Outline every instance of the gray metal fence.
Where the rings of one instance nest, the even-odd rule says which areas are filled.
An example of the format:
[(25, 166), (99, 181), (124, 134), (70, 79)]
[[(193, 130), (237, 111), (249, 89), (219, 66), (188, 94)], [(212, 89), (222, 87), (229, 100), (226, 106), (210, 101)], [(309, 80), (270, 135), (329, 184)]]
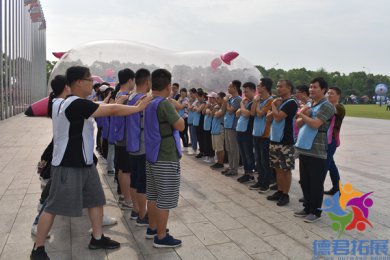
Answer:
[(25, 111), (30, 104), (46, 96), (47, 96), (46, 67), (46, 23), (39, 0), (0, 0), (0, 54), (1, 58), (0, 67), (0, 120), (8, 118), (14, 115)]

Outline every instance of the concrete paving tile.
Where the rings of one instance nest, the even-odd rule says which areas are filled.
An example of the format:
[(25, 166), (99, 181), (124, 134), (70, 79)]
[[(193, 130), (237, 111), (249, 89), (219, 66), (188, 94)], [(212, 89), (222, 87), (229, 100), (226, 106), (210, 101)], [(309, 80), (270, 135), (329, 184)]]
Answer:
[(240, 206), (233, 202), (224, 202), (220, 203), (216, 203), (216, 204), (219, 208), (230, 216), (234, 218), (253, 215), (252, 213)]
[(287, 260), (288, 258), (281, 254), (281, 253), (277, 251), (274, 251), (270, 252), (266, 252), (258, 254), (251, 255), (252, 258), (256, 260), (270, 260), (268, 259), (277, 260)]
[(151, 254), (153, 255), (148, 254), (144, 255), (144, 259), (157, 260), (179, 260), (181, 259), (177, 254), (176, 252), (167, 252), (169, 253)]
[(103, 233), (107, 236), (121, 243), (131, 244), (135, 244), (135, 241), (128, 226), (124, 223), (120, 221), (115, 225), (104, 227), (103, 228)]
[(47, 252), (67, 251), (71, 252), (71, 238), (70, 233), (71, 231), (69, 227), (59, 227), (55, 228), (52, 228), (50, 232), (51, 234), (50, 238), (46, 241), (45, 247)]
[(175, 248), (176, 253), (178, 254), (181, 259), (203, 259), (201, 260), (215, 259), (215, 258), (210, 252), (200, 241), (196, 236), (192, 235), (192, 236), (177, 237), (177, 238), (182, 240), (182, 246)]
[(255, 216), (246, 216), (237, 218), (235, 219), (238, 221), (253, 232), (258, 236), (261, 238), (268, 236), (279, 234), (281, 233), (280, 231), (276, 229), (268, 223), (260, 219), (259, 217)]
[(4, 192), (4, 196), (15, 195), (23, 195), (24, 197), (25, 193), (26, 195), (27, 189), (6, 189), (5, 194)]
[(105, 260), (109, 259), (107, 257), (106, 250), (92, 250), (88, 249), (89, 242), (91, 237), (89, 236), (82, 236), (80, 237), (72, 237), (71, 243), (72, 249), (72, 259), (75, 260)]
[(0, 252), (2, 252), (8, 237), (8, 234), (6, 233), (0, 233)]
[(38, 194), (40, 195), (42, 191), (42, 188), (40, 183), (34, 183), (30, 184), (27, 190), (27, 193), (29, 194), (33, 193), (31, 194)]
[(246, 195), (242, 194), (237, 194), (239, 195), (232, 195), (228, 196), (231, 200), (235, 202), (239, 205), (246, 208), (249, 207), (254, 207), (259, 205), (259, 203), (254, 200), (250, 198)]
[(76, 237), (85, 236), (88, 234), (90, 234), (91, 226), (90, 220), (89, 220), (88, 216), (85, 216), (81, 217), (72, 217), (70, 221), (71, 225), (71, 234), (72, 238)]
[(201, 222), (199, 223), (193, 223), (187, 224), (188, 228), (193, 232), (204, 245), (210, 245), (229, 242), (230, 240), (224, 233), (217, 229), (214, 225), (209, 222)]
[(312, 251), (305, 247), (300, 244), (293, 239), (284, 234), (278, 234), (280, 235), (268, 236), (263, 238), (266, 242), (275, 248), (284, 255), (288, 256), (291, 259), (311, 259), (312, 257)]
[(0, 201), (0, 214), (10, 214), (17, 213), (23, 200), (23, 198), (17, 197), (16, 198), (14, 197), (19, 195), (8, 195), (10, 196), (3, 196)]
[(33, 247), (33, 243), (29, 242), (31, 243), (7, 243), (4, 247), (1, 256), (0, 255), (0, 260), (23, 260), (28, 259), (30, 258), (30, 254)]
[(107, 250), (107, 255), (109, 260), (127, 260), (131, 259), (138, 260), (142, 260), (144, 259), (142, 255), (139, 252), (138, 247), (133, 244), (130, 244), (122, 243), (120, 249), (112, 250)]
[(226, 243), (224, 244), (212, 245), (207, 247), (210, 251), (217, 259), (226, 260), (235, 260), (239, 259), (242, 260), (247, 259), (251, 259), (251, 257), (249, 256), (235, 244), (233, 243)]
[(181, 236), (186, 236), (193, 235), (193, 234), (189, 228), (182, 222), (180, 218), (176, 216), (175, 217), (171, 217), (170, 215), (168, 222), (168, 227), (170, 231), (170, 232), (174, 237)]
[(48, 253), (51, 259), (60, 260), (72, 260), (72, 256), (71, 251), (54, 251), (56, 252), (52, 252)]
[(225, 212), (221, 211), (215, 211), (213, 212), (207, 212), (202, 214), (210, 221), (220, 230), (226, 230), (242, 228), (244, 226), (241, 224), (233, 218), (226, 214)]
[(259, 206), (255, 207), (252, 207), (246, 208), (255, 215), (259, 217), (268, 223), (274, 223), (284, 221), (286, 221), (286, 217), (275, 212), (271, 209), (264, 206)]
[(188, 207), (179, 207), (174, 210), (175, 214), (186, 224), (188, 223), (192, 223), (206, 221), (206, 219), (201, 213), (191, 206), (186, 206)]
[(36, 208), (38, 203), (41, 196), (41, 194), (39, 193), (34, 193), (27, 196), (25, 196), (23, 201), (21, 205), (21, 207), (32, 207)]
[(223, 232), (243, 250), (248, 254), (256, 254), (266, 252), (273, 251), (273, 247), (272, 247), (246, 228), (241, 228), (243, 229), (229, 230)]
[(2, 234), (9, 233), (11, 229), (16, 217), (16, 213), (12, 213), (14, 214), (0, 214), (0, 234)]

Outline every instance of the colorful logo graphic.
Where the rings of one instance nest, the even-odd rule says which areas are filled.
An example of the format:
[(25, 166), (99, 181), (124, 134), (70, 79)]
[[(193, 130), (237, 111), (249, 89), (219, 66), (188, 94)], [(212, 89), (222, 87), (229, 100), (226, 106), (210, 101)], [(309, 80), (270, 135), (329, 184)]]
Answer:
[(327, 213), (332, 222), (332, 229), (338, 232), (338, 238), (346, 229), (347, 231), (356, 229), (363, 232), (368, 224), (372, 229), (373, 226), (368, 219), (369, 212), (369, 208), (373, 206), (373, 200), (369, 196), (374, 192), (370, 192), (365, 194), (359, 191), (354, 189), (352, 185), (348, 183), (343, 186), (340, 181), (339, 186), (339, 191), (331, 197), (324, 199), (324, 207), (320, 209)]

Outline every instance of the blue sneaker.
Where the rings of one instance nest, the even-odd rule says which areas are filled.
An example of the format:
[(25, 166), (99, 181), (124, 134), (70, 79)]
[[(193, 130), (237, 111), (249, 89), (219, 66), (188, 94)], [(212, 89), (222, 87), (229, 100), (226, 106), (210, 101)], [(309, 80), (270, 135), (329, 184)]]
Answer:
[(147, 226), (149, 225), (149, 221), (147, 215), (145, 217), (141, 219), (139, 216), (136, 220), (136, 226), (143, 227), (143, 226)]
[(133, 209), (131, 212), (130, 219), (135, 220), (139, 217), (139, 215), (137, 211), (136, 213)]
[[(154, 230), (148, 227), (146, 233), (145, 238), (148, 239), (153, 239), (157, 234), (157, 229), (154, 229)], [(169, 233), (169, 229), (166, 229), (166, 233), (168, 234)]]
[(175, 239), (170, 235), (169, 234), (165, 234), (167, 235), (162, 239), (158, 239), (157, 235), (156, 237), (155, 235), (154, 240), (153, 246), (157, 248), (172, 248), (181, 246), (182, 242), (181, 240)]

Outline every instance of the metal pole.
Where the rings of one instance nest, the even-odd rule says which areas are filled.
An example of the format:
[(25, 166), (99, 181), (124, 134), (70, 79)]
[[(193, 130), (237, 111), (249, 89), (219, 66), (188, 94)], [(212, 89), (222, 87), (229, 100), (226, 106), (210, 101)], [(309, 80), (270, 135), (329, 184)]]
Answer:
[(0, 54), (1, 58), (0, 65), (0, 120), (3, 120), (4, 118), (4, 113), (3, 115), (4, 107), (4, 100), (3, 102), (4, 93), (3, 88), (4, 90), (4, 80), (3, 61), (4, 57), (3, 50), (3, 8), (3, 3), (4, 2), (0, 1)]
[(4, 43), (5, 55), (5, 66), (4, 64), (5, 70), (5, 75), (4, 73), (5, 81), (5, 96), (4, 94), (5, 102), (5, 118), (8, 118), (9, 116), (9, 85), (8, 56), (9, 58), (8, 53), (9, 52), (8, 45), (8, 40), (9, 34), (8, 36), (9, 28), (8, 30), (9, 19), (8, 0), (5, 0), (5, 4), (4, 8), (5, 12), (5, 19), (4, 24), (5, 28), (4, 29), (5, 39)]

